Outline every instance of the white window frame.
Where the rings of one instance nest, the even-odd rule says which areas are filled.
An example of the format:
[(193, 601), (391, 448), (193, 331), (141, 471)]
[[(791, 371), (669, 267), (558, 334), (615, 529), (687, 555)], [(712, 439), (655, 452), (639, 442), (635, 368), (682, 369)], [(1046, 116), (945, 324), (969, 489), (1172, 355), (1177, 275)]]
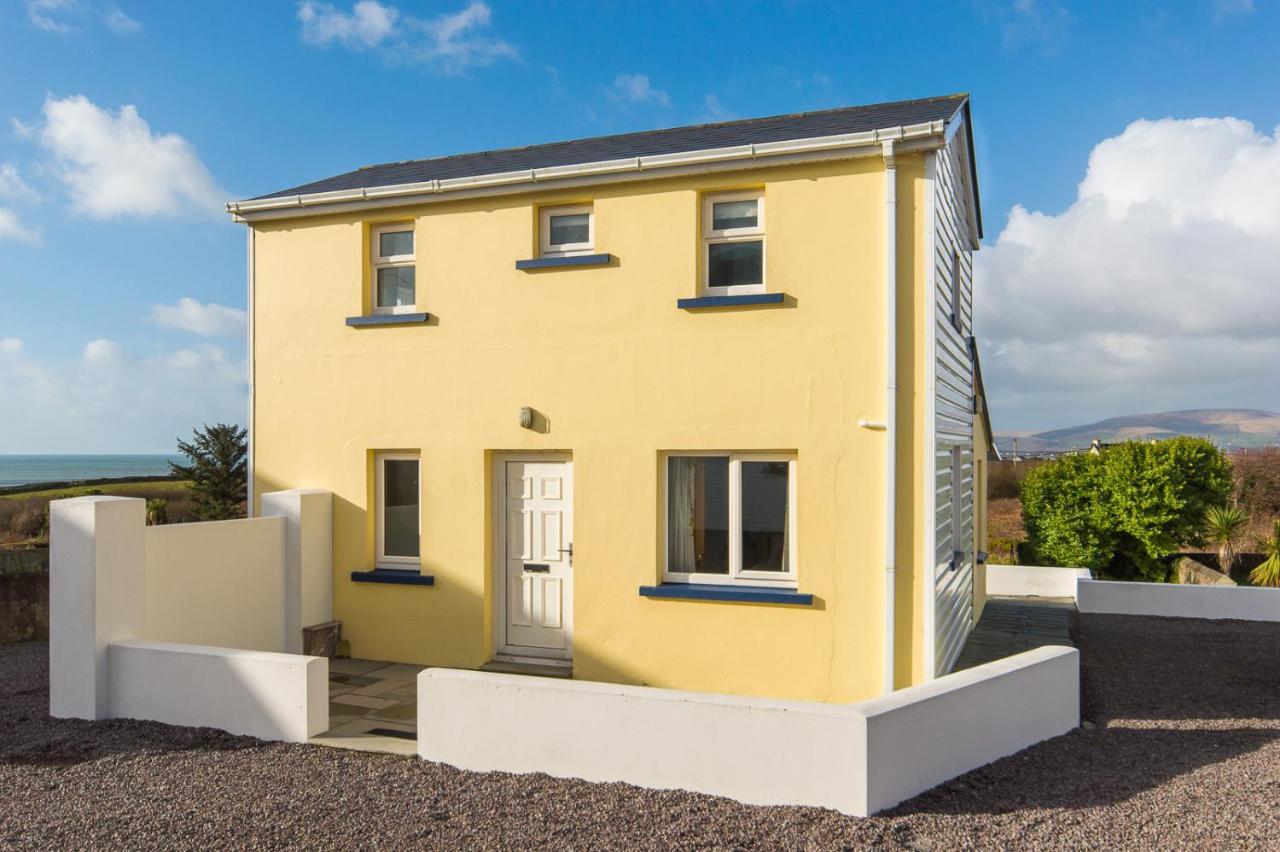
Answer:
[[(669, 451), (661, 455), (661, 509), (663, 582), (796, 588), (798, 575), (797, 502), (797, 456), (793, 453), (733, 452), (728, 451)], [(708, 457), (729, 458), (729, 574), (712, 574), (696, 572), (672, 572), (669, 563), (670, 552), (669, 460), (673, 457)], [(787, 572), (741, 571), (741, 537), (742, 533), (741, 500), (742, 491), (741, 466), (742, 461), (757, 462), (786, 462), (788, 466), (787, 549)]]
[[(540, 256), (550, 258), (589, 254), (594, 252), (594, 212), (591, 204), (539, 208)], [(550, 240), (551, 234), (551, 218), (554, 216), (584, 214), (588, 215), (588, 241), (581, 243), (552, 244)]]
[[(702, 265), (701, 281), (703, 294), (712, 296), (757, 294), (766, 292), (766, 273), (767, 241), (765, 231), (765, 206), (763, 189), (736, 192), (708, 193), (703, 196), (702, 225)], [(756, 241), (762, 242), (761, 271), (761, 282), (757, 284), (745, 284), (713, 287), (709, 284), (710, 262), (709, 257), (711, 244)], [(757, 200), (757, 226), (746, 228), (714, 229), (713, 204), (744, 200)]]
[[(418, 296), (418, 284), (415, 270), (414, 304), (395, 306), (378, 306), (378, 269), (390, 268), (416, 267), (416, 258), (417, 238), (415, 226), (413, 222), (379, 224), (370, 228), (370, 256), (371, 260), (370, 301), (371, 313), (378, 315), (411, 313), (416, 312)], [(380, 237), (383, 233), (408, 231), (414, 234), (414, 254), (385, 256), (380, 255)]]
[[(421, 566), (422, 504), (422, 471), (420, 455), (416, 453), (402, 452), (377, 452), (374, 457), (375, 473), (375, 487), (374, 500), (376, 531), (375, 567), (397, 569), (401, 570)], [(385, 517), (384, 464), (388, 461), (402, 461), (411, 460), (418, 464), (418, 517), (419, 557), (390, 556), (385, 553)]]

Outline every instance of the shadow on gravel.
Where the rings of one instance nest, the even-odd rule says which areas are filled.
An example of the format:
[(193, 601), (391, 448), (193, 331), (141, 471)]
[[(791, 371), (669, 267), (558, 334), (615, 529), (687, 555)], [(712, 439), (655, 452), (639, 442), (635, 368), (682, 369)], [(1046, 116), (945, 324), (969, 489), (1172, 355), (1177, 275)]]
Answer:
[(1167, 729), (1110, 728), (1077, 730), (971, 772), (879, 815), (884, 817), (912, 814), (997, 814), (1029, 809), (1091, 808), (1117, 804), (1162, 785), (1180, 775), (1256, 751), (1280, 739), (1280, 729), (1237, 728), (1225, 729)]
[(1188, 619), (1090, 614), (1076, 614), (1072, 634), (1082, 656), (1082, 717), (1100, 724), (1112, 720), (1280, 720), (1280, 623)]

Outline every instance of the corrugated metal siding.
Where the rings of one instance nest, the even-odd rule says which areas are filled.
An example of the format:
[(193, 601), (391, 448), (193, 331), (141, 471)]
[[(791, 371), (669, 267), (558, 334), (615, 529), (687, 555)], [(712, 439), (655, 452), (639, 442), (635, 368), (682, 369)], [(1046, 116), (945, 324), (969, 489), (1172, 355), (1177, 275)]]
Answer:
[[(972, 254), (968, 231), (967, 195), (962, 184), (961, 133), (936, 155), (934, 196), (935, 338), (935, 450), (934, 659), (936, 675), (950, 671), (973, 625), (973, 525), (974, 521), (973, 372), (967, 341), (972, 329)], [(952, 323), (953, 302), (958, 306), (959, 323)], [(959, 293), (953, 293), (953, 278), (959, 277)]]

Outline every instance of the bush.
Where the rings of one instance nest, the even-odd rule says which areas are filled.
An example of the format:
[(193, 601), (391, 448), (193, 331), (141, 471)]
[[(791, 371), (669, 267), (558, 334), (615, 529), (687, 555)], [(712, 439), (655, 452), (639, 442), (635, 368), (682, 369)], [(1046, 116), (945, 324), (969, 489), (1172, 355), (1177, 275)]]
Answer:
[(168, 514), (168, 502), (163, 498), (146, 499), (145, 507), (146, 525), (163, 525), (169, 523)]
[(1270, 518), (1280, 516), (1280, 447), (1268, 447), (1260, 449), (1240, 450), (1231, 456), (1237, 499), (1240, 505), (1255, 517)]
[(1171, 569), (1164, 560), (1184, 544), (1199, 542), (1203, 515), (1210, 506), (1223, 504), (1231, 492), (1231, 468), (1224, 455), (1210, 442), (1197, 438), (1181, 437), (1153, 443), (1129, 442), (1106, 449), (1100, 455), (1086, 454), (1068, 456), (1033, 470), (1023, 484), (1023, 516), (1028, 534), (1028, 554), (1037, 561), (1090, 569), (1116, 579), (1167, 581)]
[(1007, 499), (1020, 497), (1022, 484), (1030, 471), (1046, 462), (1040, 458), (1015, 462), (1006, 459), (990, 462), (988, 466), (988, 478), (987, 495), (989, 499)]

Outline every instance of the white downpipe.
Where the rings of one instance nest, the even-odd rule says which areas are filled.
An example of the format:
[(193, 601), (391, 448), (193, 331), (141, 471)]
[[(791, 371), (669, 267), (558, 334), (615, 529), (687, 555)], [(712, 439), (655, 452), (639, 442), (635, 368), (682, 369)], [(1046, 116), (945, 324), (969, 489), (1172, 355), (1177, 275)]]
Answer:
[(255, 517), (254, 506), (254, 423), (255, 401), (254, 325), (255, 253), (255, 228), (250, 224), (247, 229), (247, 326), (246, 330), (248, 385), (247, 414), (247, 487), (246, 516), (250, 518)]
[(895, 627), (896, 537), (897, 518), (896, 505), (896, 443), (897, 361), (896, 323), (897, 319), (896, 214), (897, 202), (894, 139), (882, 141), (882, 155), (885, 166), (885, 282), (886, 362), (885, 430), (885, 624), (884, 693), (892, 693), (895, 686)]

